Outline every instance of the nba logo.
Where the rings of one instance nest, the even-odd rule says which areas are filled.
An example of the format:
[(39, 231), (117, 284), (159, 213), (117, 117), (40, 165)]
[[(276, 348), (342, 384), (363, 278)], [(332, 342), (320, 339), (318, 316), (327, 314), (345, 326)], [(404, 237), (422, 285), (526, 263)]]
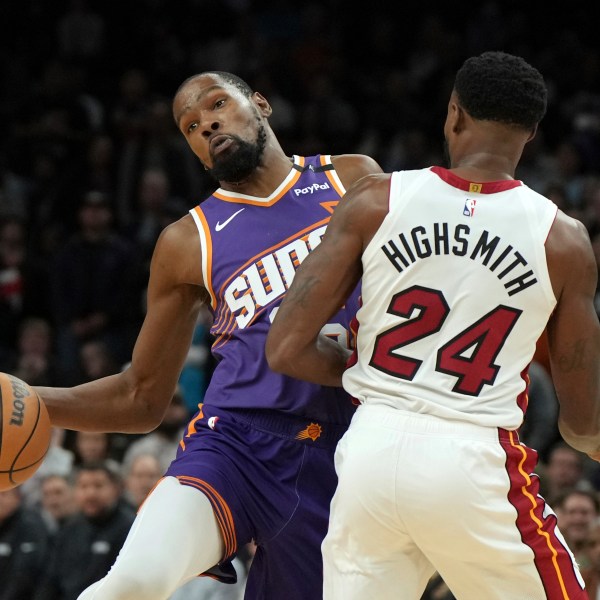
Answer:
[(476, 204), (476, 200), (474, 199), (466, 199), (463, 211), (463, 216), (473, 217)]

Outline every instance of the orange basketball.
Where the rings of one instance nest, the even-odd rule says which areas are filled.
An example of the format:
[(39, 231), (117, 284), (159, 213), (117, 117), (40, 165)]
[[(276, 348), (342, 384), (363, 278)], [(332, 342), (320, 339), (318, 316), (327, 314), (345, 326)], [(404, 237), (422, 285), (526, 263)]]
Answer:
[(49, 447), (51, 435), (51, 424), (47, 410), (39, 396), (28, 384), (14, 376), (0, 372), (0, 492), (15, 487), (30, 478), (40, 466)]

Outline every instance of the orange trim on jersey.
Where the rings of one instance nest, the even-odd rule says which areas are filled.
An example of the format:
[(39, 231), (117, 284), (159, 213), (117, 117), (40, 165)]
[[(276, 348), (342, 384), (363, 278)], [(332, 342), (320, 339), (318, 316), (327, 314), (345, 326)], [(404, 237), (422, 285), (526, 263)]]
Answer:
[[(325, 170), (324, 172), (326, 176), (336, 191), (340, 196), (344, 196), (344, 190), (340, 186), (338, 182), (332, 174), (336, 171)], [(332, 164), (331, 160), (328, 160), (321, 154), (320, 159), (321, 166), (333, 165)]]
[[(523, 466), (528, 458), (526, 450), (520, 443), (517, 436), (514, 431), (508, 431), (509, 441), (512, 448), (521, 454), (521, 459), (518, 465), (518, 471), (525, 483), (519, 488), (523, 498), (527, 504), (530, 504), (529, 517), (534, 524), (536, 529), (536, 533), (542, 538), (551, 554), (554, 571), (564, 600), (569, 600), (569, 596), (558, 560), (559, 552), (554, 545), (550, 535), (544, 528), (544, 522), (536, 515), (536, 510), (543, 514), (543, 506), (540, 505), (536, 497), (528, 489), (532, 484), (531, 478), (528, 472)], [(530, 541), (526, 539), (524, 541), (531, 547)], [(536, 554), (536, 550), (532, 547), (534, 554)], [(517, 526), (519, 526), (518, 519)]]
[(205, 216), (199, 205), (194, 208), (194, 210), (202, 225), (206, 246), (207, 256), (203, 258), (206, 262), (206, 269), (204, 285), (211, 297), (211, 305), (214, 311), (216, 307), (216, 297), (212, 288), (212, 240), (209, 227)]
[(339, 200), (333, 200), (335, 201), (331, 201), (321, 202), (320, 205), (331, 214), (333, 214), (334, 209), (336, 208), (339, 203)]
[(221, 532), (225, 547), (223, 559), (230, 557), (235, 551), (237, 546), (234, 521), (230, 508), (224, 499), (210, 484), (203, 480), (194, 477), (181, 475), (176, 478), (183, 484), (197, 489), (206, 495), (212, 506)]
[(180, 440), (179, 444), (183, 451), (185, 451), (185, 438), (189, 437), (195, 433), (196, 433), (195, 428), (195, 424), (204, 417), (202, 408), (204, 403), (198, 403), (198, 413), (188, 424), (187, 431), (183, 438)]
[[(330, 221), (330, 215), (324, 219), (296, 233), (284, 240), (272, 246), (261, 251), (261, 253), (254, 256), (243, 265), (223, 283), (219, 292), (221, 298), (225, 287), (247, 267), (261, 257), (282, 247), (291, 241), (302, 237), (317, 229)], [(213, 344), (213, 348), (217, 347), (219, 341), (221, 340), (232, 331), (235, 325), (236, 321), (233, 313), (229, 312), (229, 316), (227, 324)], [(214, 327), (222, 327), (220, 321), (224, 320), (224, 313), (229, 310), (226, 302), (223, 302), (217, 315), (215, 316)], [(263, 312), (258, 310), (257, 313), (249, 323), (249, 326)]]
[[(254, 200), (237, 196), (228, 195), (225, 191), (215, 191), (212, 195), (222, 201), (248, 205), (270, 207), (283, 197), (297, 182), (302, 173), (302, 170), (296, 170), (289, 182), (285, 186), (276, 196), (271, 199), (266, 201)], [(304, 167), (305, 161), (305, 157), (298, 157), (298, 163), (293, 163), (301, 167)]]

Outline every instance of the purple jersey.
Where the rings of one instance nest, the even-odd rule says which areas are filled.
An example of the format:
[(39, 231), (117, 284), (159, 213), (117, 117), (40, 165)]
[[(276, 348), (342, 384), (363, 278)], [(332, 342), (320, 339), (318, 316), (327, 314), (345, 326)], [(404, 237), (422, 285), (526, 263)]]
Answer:
[[(204, 282), (211, 296), (211, 309), (214, 319), (211, 331), (215, 338), (212, 348), (217, 364), (204, 399), (205, 404), (225, 409), (268, 409), (338, 423), (348, 423), (354, 410), (350, 397), (340, 388), (325, 387), (293, 379), (269, 370), (264, 350), (268, 330), (283, 297), (291, 283), (297, 267), (320, 242), (335, 206), (345, 191), (328, 155), (319, 155), (312, 157), (294, 156), (294, 162), (287, 177), (268, 198), (260, 198), (218, 189), (199, 206), (190, 211), (198, 227), (201, 244)], [(357, 291), (322, 331), (350, 349), (352, 341), (349, 324), (357, 308)]]

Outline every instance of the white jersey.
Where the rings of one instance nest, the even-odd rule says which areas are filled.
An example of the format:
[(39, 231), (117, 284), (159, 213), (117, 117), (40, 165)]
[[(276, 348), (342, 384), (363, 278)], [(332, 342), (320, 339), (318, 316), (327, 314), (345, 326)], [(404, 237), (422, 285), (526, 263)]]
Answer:
[(358, 327), (356, 363), (343, 374), (344, 388), (362, 403), (383, 404), (406, 411), (513, 430), (521, 426), (527, 403), (527, 368), (534, 355), (536, 344), (556, 304), (549, 277), (544, 245), (557, 213), (556, 205), (517, 180), (473, 184), (444, 169), (437, 167), (391, 174), (389, 212), (363, 254), (362, 305), (357, 314)]

